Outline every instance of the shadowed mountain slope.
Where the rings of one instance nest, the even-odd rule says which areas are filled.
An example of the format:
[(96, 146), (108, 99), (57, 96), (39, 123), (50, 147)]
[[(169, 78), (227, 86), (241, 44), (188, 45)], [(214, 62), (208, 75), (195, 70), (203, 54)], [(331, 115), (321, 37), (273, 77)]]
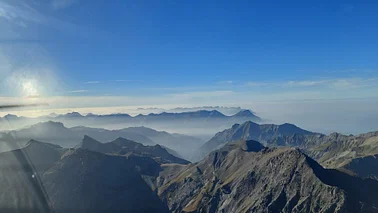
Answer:
[(352, 159), (348, 161), (343, 165), (339, 167), (341, 170), (345, 170), (350, 172), (355, 175), (364, 178), (371, 178), (377, 180), (378, 180), (378, 154), (376, 155), (369, 155), (364, 157), (356, 158)]
[(126, 139), (122, 138), (118, 138), (112, 142), (104, 143), (99, 142), (88, 136), (84, 136), (82, 142), (74, 148), (80, 148), (102, 153), (122, 155), (127, 155), (131, 154), (151, 157), (160, 163), (171, 163), (188, 164), (189, 162), (174, 156), (171, 154), (164, 148), (159, 145), (151, 146), (145, 146), (142, 144)]
[(169, 212), (167, 208), (159, 199), (157, 195), (153, 192), (135, 169), (135, 165), (125, 157), (107, 155), (100, 153), (82, 149), (77, 149), (66, 153), (62, 159), (54, 166), (45, 173), (42, 179), (43, 183), (50, 198), (51, 205), (55, 212), (137, 212), (164, 212)]
[(238, 141), (240, 142), (229, 143), (220, 149), (211, 153), (200, 162), (184, 166), (175, 166), (165, 165), (158, 179), (159, 195), (173, 212), (377, 212), (378, 196), (378, 183), (374, 181), (366, 181), (335, 170), (324, 170), (320, 165), (297, 149), (291, 148), (264, 148), (257, 141)]

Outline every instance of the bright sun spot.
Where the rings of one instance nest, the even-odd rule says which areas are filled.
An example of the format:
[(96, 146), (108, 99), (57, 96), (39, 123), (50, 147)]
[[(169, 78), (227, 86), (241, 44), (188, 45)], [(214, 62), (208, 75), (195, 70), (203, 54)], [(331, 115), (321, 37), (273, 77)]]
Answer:
[(35, 85), (36, 85), (35, 82), (31, 81), (26, 81), (22, 83), (22, 88), (24, 97), (25, 96), (39, 96), (39, 94), (38, 90)]

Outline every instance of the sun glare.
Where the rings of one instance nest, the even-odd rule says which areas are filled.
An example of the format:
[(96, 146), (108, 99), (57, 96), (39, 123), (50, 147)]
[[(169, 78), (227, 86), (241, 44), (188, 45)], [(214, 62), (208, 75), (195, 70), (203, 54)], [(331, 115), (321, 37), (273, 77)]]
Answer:
[(22, 83), (22, 85), (23, 95), (28, 97), (39, 96), (39, 93), (37, 88), (36, 87), (36, 82), (29, 80), (30, 81), (26, 81)]

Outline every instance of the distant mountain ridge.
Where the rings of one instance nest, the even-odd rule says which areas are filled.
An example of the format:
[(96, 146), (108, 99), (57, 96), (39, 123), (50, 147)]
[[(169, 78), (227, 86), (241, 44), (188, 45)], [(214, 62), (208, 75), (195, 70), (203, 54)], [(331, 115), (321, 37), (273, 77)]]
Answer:
[(378, 179), (377, 167), (378, 161), (378, 131), (363, 134), (355, 136), (351, 135), (347, 136), (339, 133), (334, 133), (327, 135), (308, 131), (291, 124), (284, 124), (280, 125), (266, 124), (261, 125), (251, 122), (246, 122), (242, 124), (235, 124), (230, 128), (218, 133), (211, 139), (197, 150), (197, 155), (192, 156), (190, 160), (194, 162), (200, 160), (205, 156), (212, 151), (220, 148), (225, 145), (234, 141), (243, 140), (256, 140), (261, 142), (265, 145), (271, 147), (296, 147), (317, 161), (323, 166), (327, 168), (334, 168), (339, 169), (349, 174), (353, 174), (363, 178), (369, 178)]
[[(73, 111), (65, 114), (52, 114), (46, 117), (59, 119), (62, 118), (93, 118), (97, 117), (101, 118), (110, 117), (125, 117), (139, 119), (144, 118), (142, 119), (151, 118), (161, 117), (176, 118), (176, 119), (183, 118), (216, 118), (239, 117), (247, 117), (252, 118), (256, 121), (261, 121), (261, 119), (249, 110), (241, 110), (234, 115), (228, 116), (222, 113), (217, 110), (196, 110), (198, 111), (178, 112), (165, 112), (159, 113), (141, 114), (134, 116), (125, 113), (105, 114), (100, 114), (88, 113), (87, 115), (83, 115), (78, 112)], [(1, 119), (24, 119), (27, 117), (20, 117), (16, 115), (8, 114)]]
[(51, 121), (64, 123), (67, 127), (84, 126), (93, 128), (122, 129), (128, 127), (142, 126), (150, 128), (183, 134), (187, 134), (207, 140), (216, 132), (220, 131), (236, 123), (242, 123), (246, 121), (262, 122), (262, 119), (249, 110), (240, 110), (239, 112), (232, 115), (226, 115), (216, 110), (196, 110), (198, 111), (180, 112), (169, 112), (142, 114), (134, 116), (123, 113), (99, 115), (91, 113), (84, 115), (77, 112), (72, 112), (65, 114), (44, 116), (33, 118), (26, 117), (8, 116), (13, 118), (9, 119), (0, 118), (0, 130), (14, 130), (22, 128), (41, 122)]
[(126, 133), (134, 133), (146, 136), (156, 143), (177, 151), (179, 155), (187, 159), (202, 145), (205, 143), (203, 140), (198, 138), (181, 134), (173, 133), (172, 134), (164, 131), (157, 131), (153, 129), (142, 126), (140, 127), (131, 127), (119, 130)]
[(230, 128), (218, 133), (212, 138), (198, 149), (197, 154), (191, 158), (194, 161), (202, 159), (205, 156), (212, 151), (217, 149), (227, 143), (240, 140), (257, 140), (265, 145), (272, 146), (290, 146), (295, 144), (290, 144), (285, 142), (283, 138), (295, 135), (322, 135), (320, 134), (311, 132), (300, 128), (292, 124), (287, 123), (280, 125), (268, 124), (264, 124), (260, 125), (251, 121), (248, 121), (242, 124), (235, 124)]
[(205, 142), (197, 138), (180, 134), (173, 134), (144, 127), (138, 127), (126, 128), (118, 130), (110, 130), (99, 128), (93, 128), (80, 126), (69, 128), (65, 127), (63, 123), (59, 122), (49, 121), (45, 122), (39, 123), (23, 129), (0, 133), (0, 140), (6, 142), (7, 149), (0, 151), (8, 151), (12, 149), (16, 149), (25, 145), (28, 141), (32, 139), (40, 141), (48, 141), (66, 148), (70, 148), (76, 146), (79, 141), (81, 141), (84, 136), (87, 135), (99, 141), (111, 141), (121, 137), (141, 143), (145, 145), (152, 145), (159, 144), (167, 148), (170, 153), (174, 153), (177, 156), (188, 158), (192, 152)]
[(231, 116), (236, 117), (252, 117), (256, 115), (249, 110), (242, 110), (237, 113)]
[(154, 142), (145, 136), (133, 133), (125, 133), (112, 130), (100, 129), (97, 128), (79, 127), (68, 128), (64, 126), (64, 124), (60, 122), (49, 121), (45, 122), (38, 123), (27, 128), (0, 133), (0, 135), (3, 141), (8, 141), (8, 143), (17, 143), (24, 144), (30, 140), (33, 139), (40, 141), (48, 141), (66, 148), (74, 147), (82, 138), (85, 135), (90, 135), (95, 138), (101, 140), (108, 141), (113, 140), (119, 137), (123, 137), (131, 139), (146, 144), (154, 144)]
[(124, 155), (133, 154), (150, 157), (154, 159), (160, 163), (172, 163), (187, 164), (191, 162), (176, 157), (171, 154), (164, 148), (159, 145), (149, 146), (144, 146), (143, 144), (123, 138), (119, 137), (113, 141), (105, 143), (102, 143), (86, 135), (85, 135), (81, 143), (76, 146), (75, 149), (85, 149), (93, 151), (107, 154), (111, 154)]

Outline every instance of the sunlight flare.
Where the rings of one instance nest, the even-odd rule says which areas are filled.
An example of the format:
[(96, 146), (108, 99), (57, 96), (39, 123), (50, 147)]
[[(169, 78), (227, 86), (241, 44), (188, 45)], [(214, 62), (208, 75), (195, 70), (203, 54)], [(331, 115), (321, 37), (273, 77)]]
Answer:
[(26, 80), (26, 81), (22, 83), (22, 92), (24, 96), (29, 97), (38, 97), (40, 95), (37, 87), (36, 86), (36, 82), (33, 80)]

